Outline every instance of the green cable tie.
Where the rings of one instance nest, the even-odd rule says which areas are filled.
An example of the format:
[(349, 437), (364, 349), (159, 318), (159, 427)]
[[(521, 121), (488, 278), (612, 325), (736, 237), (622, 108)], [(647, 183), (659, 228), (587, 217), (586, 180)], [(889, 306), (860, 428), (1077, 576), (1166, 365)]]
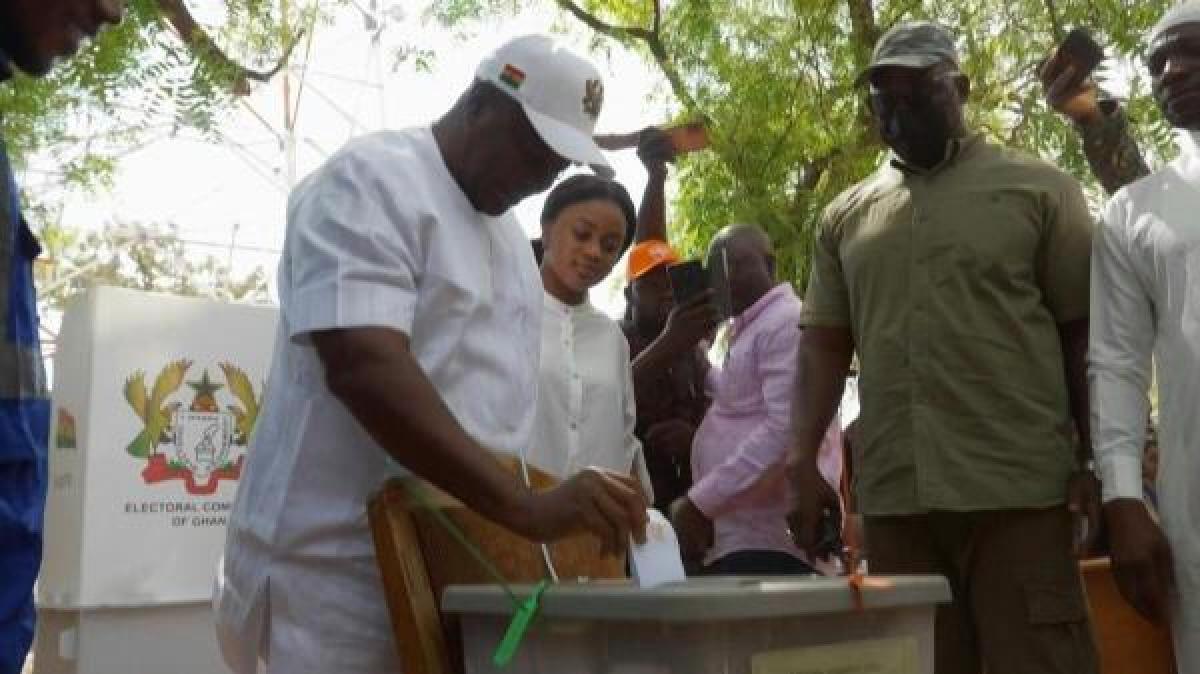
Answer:
[(520, 604), (494, 654), (492, 661), (497, 668), (504, 668), (510, 663), (523, 639), (532, 621), (538, 612), (541, 597), (548, 586), (547, 580), (541, 580), (528, 598)]

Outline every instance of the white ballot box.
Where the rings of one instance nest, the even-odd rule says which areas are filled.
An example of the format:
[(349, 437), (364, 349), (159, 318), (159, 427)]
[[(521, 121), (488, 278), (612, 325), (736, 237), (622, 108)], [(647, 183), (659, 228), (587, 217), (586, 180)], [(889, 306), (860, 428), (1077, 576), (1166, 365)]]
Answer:
[[(506, 671), (527, 674), (824, 674), (933, 674), (934, 607), (951, 599), (948, 582), (937, 576), (871, 577), (859, 607), (845, 578), (700, 578), (647, 590), (616, 583), (553, 584), (542, 596), (540, 610)], [(443, 610), (460, 618), (466, 673), (502, 672), (491, 663), (514, 611), (512, 601), (499, 586), (450, 586), (443, 596)], [(523, 599), (533, 587), (516, 586), (514, 594)]]
[(276, 309), (110, 288), (95, 288), (76, 300), (65, 313), (54, 364), (53, 411), (43, 566), (37, 589), (39, 622), (35, 653), (35, 674), (224, 674), (213, 629), (211, 597), (217, 561), (224, 548), (225, 528), (252, 432), (260, 411), (278, 317)]

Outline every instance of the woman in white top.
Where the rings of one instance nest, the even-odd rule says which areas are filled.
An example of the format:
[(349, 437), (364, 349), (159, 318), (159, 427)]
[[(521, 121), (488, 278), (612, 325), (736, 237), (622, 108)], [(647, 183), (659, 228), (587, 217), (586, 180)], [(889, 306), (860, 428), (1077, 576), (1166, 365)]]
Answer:
[(640, 444), (634, 434), (636, 416), (628, 345), (617, 324), (590, 304), (587, 292), (607, 277), (633, 238), (636, 215), (631, 197), (619, 183), (592, 175), (576, 175), (559, 184), (548, 196), (541, 217), (543, 251), (540, 270), (544, 291), (538, 407), (528, 462), (562, 479), (590, 466), (631, 473), (641, 479), (648, 500), (653, 500)]

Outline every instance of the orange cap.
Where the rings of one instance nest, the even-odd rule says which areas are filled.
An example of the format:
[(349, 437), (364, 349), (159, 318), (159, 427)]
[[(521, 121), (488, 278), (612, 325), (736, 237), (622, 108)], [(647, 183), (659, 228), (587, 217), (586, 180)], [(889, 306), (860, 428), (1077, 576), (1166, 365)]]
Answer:
[(631, 249), (628, 260), (628, 280), (634, 280), (663, 265), (676, 264), (680, 258), (670, 245), (661, 240), (653, 239), (638, 243)]

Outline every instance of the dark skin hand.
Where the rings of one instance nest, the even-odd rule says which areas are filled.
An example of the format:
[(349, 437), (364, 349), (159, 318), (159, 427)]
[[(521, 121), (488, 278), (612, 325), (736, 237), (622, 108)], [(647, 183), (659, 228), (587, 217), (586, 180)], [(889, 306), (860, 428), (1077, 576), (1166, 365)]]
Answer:
[(649, 127), (641, 132), (637, 153), (647, 171), (647, 182), (638, 212), (638, 220), (635, 232), (635, 243), (653, 239), (667, 241), (667, 232), (665, 214), (665, 182), (668, 174), (667, 163), (674, 160), (674, 149), (668, 136), (659, 128)]
[(1083, 126), (1095, 124), (1102, 119), (1103, 113), (1099, 104), (1099, 89), (1094, 79), (1090, 76), (1081, 78), (1076, 68), (1070, 59), (1056, 50), (1044, 63), (1039, 70), (1038, 74), (1044, 88), (1047, 104), (1056, 111)]
[(698, 566), (702, 560), (704, 555), (713, 545), (713, 522), (701, 512), (690, 499), (684, 496), (672, 503), (669, 509), (671, 522), (679, 541), (682, 556), (689, 566)]
[(325, 369), (327, 386), (378, 444), (402, 465), (454, 496), (475, 511), (531, 540), (549, 541), (586, 531), (599, 536), (606, 554), (617, 554), (626, 549), (630, 535), (639, 543), (645, 540), (647, 502), (636, 479), (615, 472), (589, 468), (549, 490), (531, 492), (512, 476), (461, 428), (411, 353), (407, 335), (387, 328), (356, 328), (313, 333), (312, 338)]
[(826, 511), (837, 512), (840, 507), (837, 493), (821, 474), (816, 461), (820, 445), (840, 403), (854, 349), (852, 334), (848, 328), (806, 327), (799, 350), (795, 400), (804, 400), (807, 404), (793, 406), (793, 441), (787, 461), (787, 471), (791, 485), (794, 507), (787, 518), (794, 543), (813, 559), (817, 558), (821, 521)]
[(667, 164), (673, 162), (676, 156), (674, 146), (666, 132), (656, 127), (648, 127), (641, 132), (637, 149), (637, 155), (650, 175), (665, 174), (667, 171)]
[(1169, 591), (1174, 585), (1174, 573), (1171, 549), (1167, 540), (1158, 524), (1154, 522), (1142, 501), (1138, 499), (1116, 499), (1104, 505), (1104, 511), (1110, 534), (1110, 554), (1113, 572), (1120, 593), (1143, 617), (1159, 625), (1165, 625), (1167, 620)]
[(635, 385), (651, 381), (672, 365), (681, 354), (692, 350), (711, 335), (719, 321), (718, 312), (712, 301), (713, 294), (710, 289), (686, 303), (675, 307), (671, 310), (665, 329), (632, 363)]

